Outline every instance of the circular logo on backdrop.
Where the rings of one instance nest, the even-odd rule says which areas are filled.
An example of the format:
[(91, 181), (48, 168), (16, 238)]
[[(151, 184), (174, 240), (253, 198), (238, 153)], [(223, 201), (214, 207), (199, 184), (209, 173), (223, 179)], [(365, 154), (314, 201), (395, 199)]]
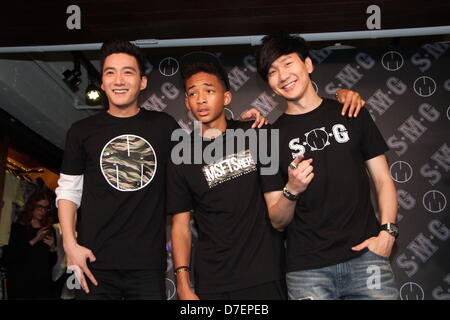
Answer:
[(176, 291), (176, 287), (174, 281), (168, 278), (165, 279), (166, 285), (166, 294), (167, 300), (172, 300), (175, 295)]
[(325, 129), (325, 127), (321, 127), (323, 128), (318, 128), (311, 131), (305, 134), (306, 138), (306, 144), (310, 145), (311, 151), (321, 150), (325, 148), (326, 146), (330, 145), (328, 138), (328, 134)]
[(171, 57), (167, 57), (160, 62), (159, 66), (159, 70), (162, 75), (170, 77), (177, 73), (178, 69), (179, 69), (179, 65), (177, 60)]
[(157, 163), (156, 155), (153, 148), (150, 143), (141, 137), (134, 135), (121, 135), (110, 140), (103, 149), (100, 159), (100, 165), (102, 173), (109, 184), (116, 189), (122, 191), (135, 191), (145, 187), (150, 183), (156, 173)]
[[(225, 116), (227, 120), (234, 120), (234, 115), (233, 113), (229, 108), (225, 107), (224, 110)], [(242, 117), (242, 114), (241, 115)]]
[(404, 60), (402, 56), (399, 52), (395, 51), (389, 51), (384, 54), (382, 58), (382, 65), (386, 70), (391, 71), (396, 71), (400, 69), (403, 66)]
[(393, 163), (390, 168), (390, 173), (393, 180), (399, 183), (404, 183), (410, 180), (412, 176), (413, 172), (413, 170), (411, 166), (406, 162), (402, 161), (398, 161), (394, 163)]
[(424, 76), (417, 78), (414, 82), (413, 88), (414, 88), (415, 93), (422, 97), (428, 97), (432, 95), (433, 95), (436, 90), (436, 83), (432, 78), (425, 76)]
[(424, 300), (424, 292), (422, 288), (417, 283), (411, 282), (407, 282), (401, 287), (400, 292), (400, 298), (403, 300)]
[(317, 84), (313, 81), (311, 81), (312, 84), (314, 88), (316, 93), (318, 93), (318, 88)]
[(444, 210), (446, 206), (447, 202), (446, 198), (443, 193), (437, 190), (429, 190), (423, 197), (423, 204), (426, 210), (427, 209), (429, 212), (434, 213), (438, 213)]

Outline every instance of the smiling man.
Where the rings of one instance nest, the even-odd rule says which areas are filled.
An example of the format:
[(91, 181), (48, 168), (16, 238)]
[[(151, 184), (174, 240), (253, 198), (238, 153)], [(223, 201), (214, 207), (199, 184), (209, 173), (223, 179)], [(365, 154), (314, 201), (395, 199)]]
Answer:
[[(283, 271), (284, 253), (282, 234), (278, 232), (271, 226), (260, 183), (260, 159), (253, 153), (251, 137), (241, 144), (237, 143), (238, 138), (252, 132), (250, 124), (226, 120), (224, 112), (225, 106), (231, 104), (232, 98), (227, 74), (217, 57), (207, 52), (195, 52), (185, 56), (182, 60), (181, 70), (186, 96), (186, 106), (200, 123), (201, 131), (193, 131), (190, 148), (195, 151), (190, 155), (195, 159), (195, 152), (212, 155), (209, 159), (202, 158), (200, 163), (191, 160), (187, 163), (175, 164), (173, 157), (168, 170), (168, 211), (172, 215), (172, 242), (175, 274), (177, 282), (177, 291), (180, 299), (212, 299), (233, 300), (240, 299), (277, 300), (287, 298)], [(192, 217), (195, 221), (198, 232), (194, 261), (195, 271), (195, 292), (191, 289), (190, 276), (192, 234), (190, 221)], [(352, 109), (361, 106), (360, 99), (356, 99)], [(262, 139), (253, 131), (258, 147)], [(200, 140), (200, 151), (195, 148), (196, 140)], [(261, 148), (257, 154), (261, 157)], [(292, 181), (297, 183), (295, 176)]]
[[(287, 229), (287, 285), (290, 299), (396, 299), (398, 294), (389, 260), (389, 256), (398, 232), (396, 223), (397, 213), (396, 189), (390, 175), (385, 153), (388, 149), (382, 136), (367, 111), (363, 109), (357, 118), (342, 117), (340, 105), (334, 101), (322, 98), (315, 91), (310, 78), (313, 68), (306, 43), (302, 38), (283, 33), (266, 36), (257, 56), (258, 71), (275, 93), (287, 101), (287, 109), (271, 128), (280, 130), (280, 172), (276, 175), (263, 177), (265, 197), (273, 226), (279, 230)], [(377, 193), (380, 221), (376, 217), (370, 199), (369, 171)]]
[[(139, 94), (147, 85), (147, 79), (144, 73), (144, 61), (138, 48), (126, 41), (113, 41), (103, 45), (101, 51), (102, 87), (108, 99), (108, 110), (74, 123), (67, 134), (65, 153), (57, 190), (58, 213), (62, 229), (63, 240), (69, 268), (77, 270), (83, 290), (77, 290), (77, 299), (165, 299), (165, 276), (166, 262), (165, 239), (165, 187), (166, 165), (170, 156), (170, 139), (172, 131), (179, 126), (168, 114), (140, 109), (137, 103)], [(78, 221), (78, 238), (75, 237), (75, 226)], [(80, 209), (79, 222), (75, 213)], [(88, 285), (87, 276), (94, 285)]]

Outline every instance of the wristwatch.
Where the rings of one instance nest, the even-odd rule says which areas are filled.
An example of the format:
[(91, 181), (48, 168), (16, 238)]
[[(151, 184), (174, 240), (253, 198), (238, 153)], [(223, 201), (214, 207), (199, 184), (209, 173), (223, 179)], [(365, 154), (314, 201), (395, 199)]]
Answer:
[(388, 233), (396, 238), (398, 237), (399, 233), (399, 228), (397, 224), (393, 223), (387, 223), (382, 225), (381, 225), (379, 230), (381, 231), (383, 230), (388, 232)]
[(296, 195), (292, 193), (288, 190), (286, 186), (283, 189), (283, 194), (288, 200), (295, 201), (299, 198), (299, 195), (298, 194)]

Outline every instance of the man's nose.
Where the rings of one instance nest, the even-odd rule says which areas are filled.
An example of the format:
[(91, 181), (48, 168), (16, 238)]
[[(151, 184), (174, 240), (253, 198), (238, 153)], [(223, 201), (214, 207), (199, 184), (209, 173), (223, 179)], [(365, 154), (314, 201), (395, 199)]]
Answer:
[(199, 104), (203, 104), (206, 103), (206, 95), (204, 93), (200, 92), (198, 95), (197, 99), (197, 103)]
[(114, 82), (116, 85), (120, 85), (124, 84), (124, 78), (121, 73), (117, 73), (114, 78)]
[(279, 74), (279, 82), (283, 82), (288, 79), (289, 75), (289, 73), (285, 70), (281, 69), (278, 74)]

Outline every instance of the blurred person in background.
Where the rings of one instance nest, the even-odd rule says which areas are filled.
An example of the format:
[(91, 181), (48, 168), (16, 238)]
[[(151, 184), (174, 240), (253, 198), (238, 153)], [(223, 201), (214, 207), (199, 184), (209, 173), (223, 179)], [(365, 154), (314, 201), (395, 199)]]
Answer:
[(54, 230), (52, 226), (51, 207), (51, 199), (47, 192), (37, 190), (31, 195), (27, 201), (23, 212), (18, 221), (12, 224), (9, 243), (6, 250), (5, 255), (7, 270), (7, 286), (9, 300), (36, 299), (51, 299), (55, 298), (55, 288), (52, 279), (52, 269), (57, 259), (55, 236)]

